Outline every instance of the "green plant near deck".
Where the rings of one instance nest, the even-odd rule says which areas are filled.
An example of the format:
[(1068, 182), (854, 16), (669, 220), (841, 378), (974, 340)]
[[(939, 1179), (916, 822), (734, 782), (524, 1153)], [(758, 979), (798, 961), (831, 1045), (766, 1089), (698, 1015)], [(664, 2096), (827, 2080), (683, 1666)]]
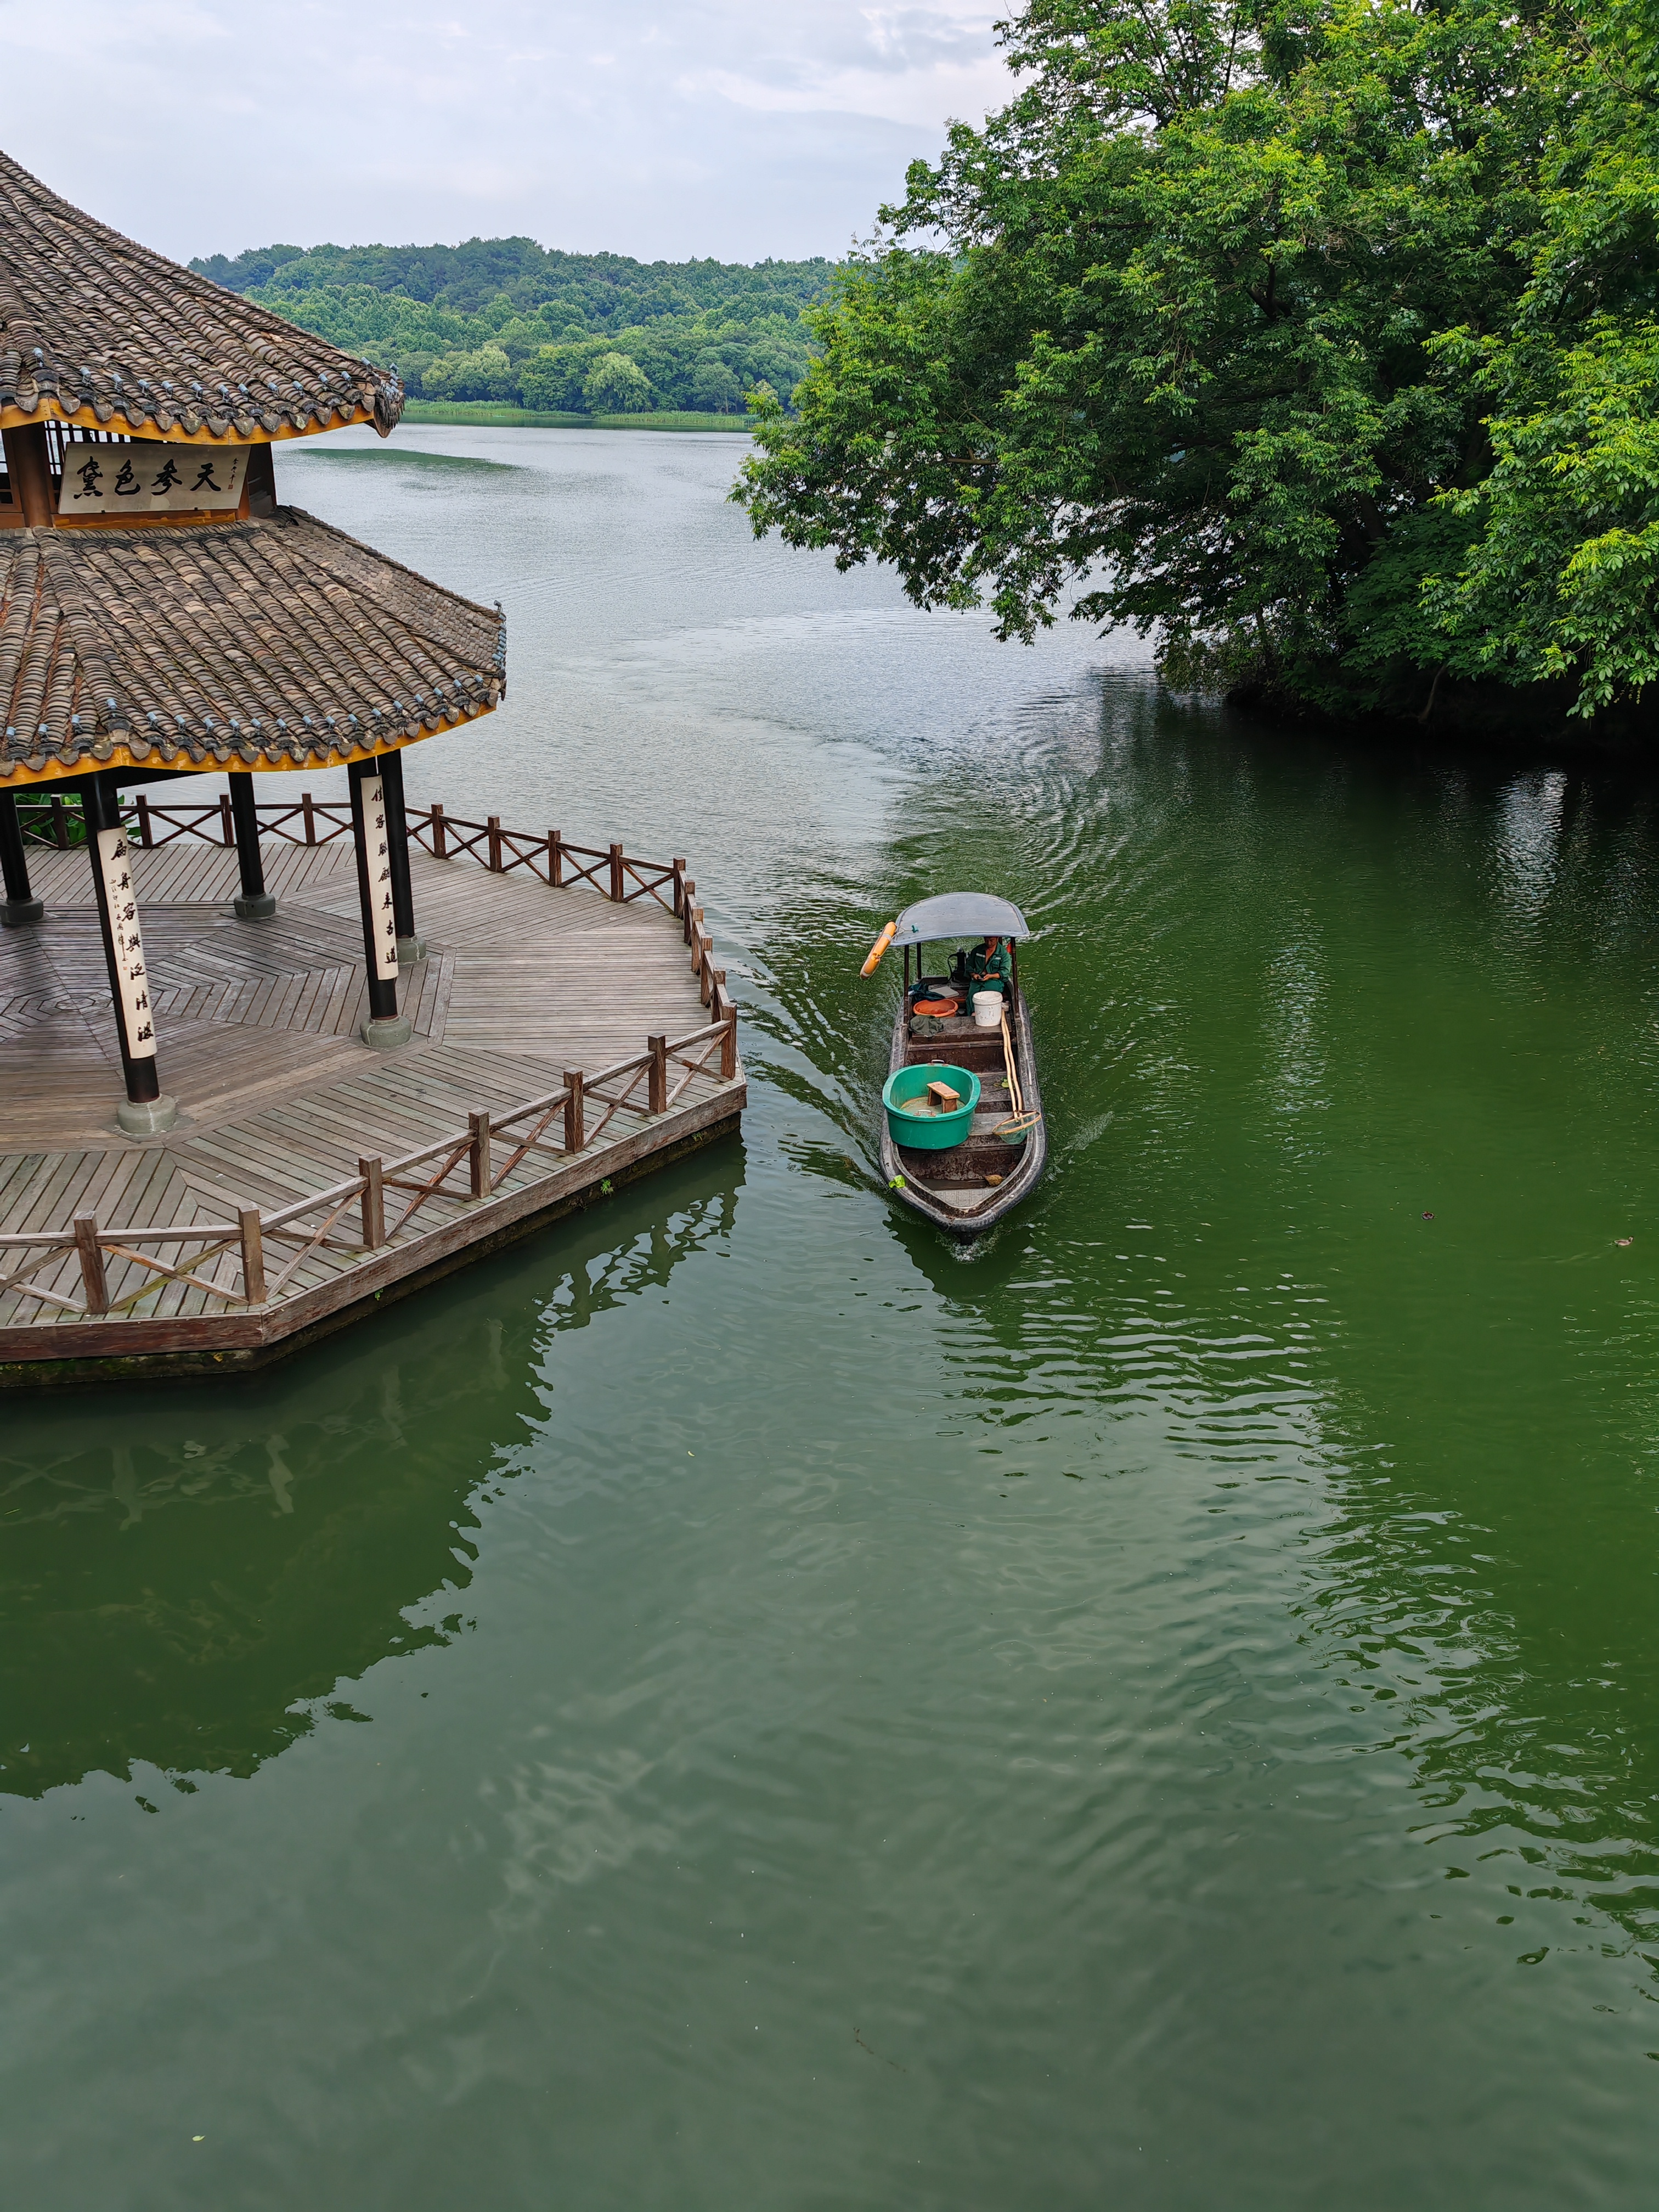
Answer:
[(55, 805), (52, 794), (33, 795), (26, 793), (18, 793), (15, 803), (20, 828), (26, 845), (82, 847), (87, 842), (86, 825), (78, 794), (57, 794)]

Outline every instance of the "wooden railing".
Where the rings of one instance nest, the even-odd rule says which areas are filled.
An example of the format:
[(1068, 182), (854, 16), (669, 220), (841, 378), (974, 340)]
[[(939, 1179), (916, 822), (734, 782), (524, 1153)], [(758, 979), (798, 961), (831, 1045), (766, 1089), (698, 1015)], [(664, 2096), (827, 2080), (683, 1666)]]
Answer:
[[(506, 874), (521, 867), (556, 888), (589, 884), (617, 904), (649, 896), (678, 916), (681, 912), (685, 861), (647, 862), (628, 855), (617, 842), (603, 848), (573, 845), (556, 830), (537, 836), (505, 829), (497, 815), (479, 823), (449, 815), (440, 803), (428, 810), (408, 808), (405, 821), (410, 839), (438, 859), (474, 858), (492, 872)], [(141, 848), (150, 850), (182, 839), (196, 839), (228, 848), (234, 844), (234, 827), (228, 795), (189, 804), (153, 803), (141, 792), (122, 803), (122, 813)], [(313, 846), (351, 836), (350, 803), (316, 800), (308, 791), (292, 802), (261, 802), (256, 809), (261, 838)], [(25, 843), (66, 848), (85, 842), (79, 799), (53, 794), (49, 800), (24, 801), (18, 811)]]
[(85, 828), (78, 796), (54, 793), (41, 797), (21, 796), (17, 802), (18, 818), (24, 844), (43, 845), (63, 849), (85, 842)]
[[(120, 813), (141, 847), (151, 849), (189, 837), (228, 848), (234, 844), (234, 822), (228, 794), (191, 803), (154, 803), (140, 792), (122, 800)], [(325, 843), (352, 833), (349, 802), (318, 801), (306, 792), (295, 802), (261, 802), (257, 810), (262, 837), (307, 845)], [(67, 849), (85, 843), (84, 819), (78, 795), (52, 794), (46, 798), (19, 797), (17, 811), (24, 844)]]
[[(122, 817), (131, 827), (141, 848), (159, 848), (185, 837), (228, 847), (234, 844), (234, 826), (228, 794), (221, 794), (216, 799), (187, 804), (152, 804), (142, 793), (122, 803)], [(351, 835), (352, 818), (349, 801), (319, 801), (305, 792), (296, 802), (261, 802), (256, 809), (261, 837), (307, 845), (324, 844)]]
[[(682, 921), (704, 1006), (713, 1006), (714, 988), (724, 986), (725, 971), (712, 969), (712, 945), (683, 858), (664, 864), (630, 857), (617, 842), (603, 848), (574, 845), (556, 830), (537, 836), (505, 829), (496, 815), (479, 823), (449, 815), (438, 803), (428, 810), (408, 808), (405, 819), (410, 840), (439, 860), (473, 859), (491, 872), (504, 874), (523, 868), (556, 889), (588, 884), (616, 904), (649, 898)], [(232, 848), (235, 831), (228, 796), (186, 804), (156, 804), (140, 793), (122, 804), (122, 814), (142, 848), (154, 849), (185, 838)], [(257, 810), (261, 838), (319, 846), (352, 835), (349, 802), (316, 800), (308, 791), (292, 802), (261, 802)], [(85, 842), (79, 798), (54, 795), (47, 802), (20, 803), (19, 816), (25, 843), (66, 848)]]
[[(524, 867), (555, 888), (588, 884), (617, 904), (649, 897), (679, 919), (708, 1023), (681, 1038), (650, 1037), (644, 1053), (590, 1074), (567, 1070), (562, 1088), (498, 1114), (471, 1112), (467, 1127), (398, 1159), (360, 1158), (356, 1175), (273, 1212), (239, 1207), (235, 1222), (163, 1229), (101, 1228), (94, 1214), (77, 1216), (70, 1225), (0, 1236), (0, 1294), (15, 1293), (74, 1320), (135, 1316), (143, 1302), (176, 1283), (234, 1308), (258, 1310), (314, 1286), (295, 1281), (306, 1261), (318, 1251), (345, 1252), (359, 1261), (404, 1237), (420, 1211), (439, 1194), (467, 1198), (489, 1199), (531, 1154), (568, 1159), (594, 1144), (620, 1110), (653, 1117), (668, 1113), (718, 1053), (720, 1080), (738, 1074), (737, 1015), (683, 859), (664, 865), (630, 858), (618, 843), (602, 848), (570, 845), (557, 831), (538, 837), (506, 830), (494, 815), (481, 823), (452, 817), (437, 805), (406, 811), (410, 837), (438, 859), (473, 858), (496, 874)], [(185, 838), (234, 845), (229, 798), (185, 805), (151, 805), (142, 793), (123, 804), (123, 815), (146, 850)], [(312, 846), (352, 835), (349, 802), (316, 801), (308, 792), (294, 803), (260, 804), (260, 836)], [(50, 808), (20, 809), (26, 842), (64, 848), (85, 841), (78, 801), (53, 795)], [(80, 1298), (31, 1282), (73, 1249), (80, 1257)], [(112, 1299), (108, 1285), (111, 1261), (143, 1270), (145, 1279)], [(171, 1266), (157, 1252), (196, 1249)], [(349, 1213), (358, 1235), (339, 1232)], [(268, 1246), (281, 1258), (275, 1271), (266, 1260)]]
[(677, 915), (682, 912), (685, 861), (678, 858), (667, 865), (641, 861), (627, 855), (619, 843), (601, 849), (569, 843), (556, 830), (538, 837), (504, 829), (498, 816), (478, 823), (447, 815), (441, 804), (427, 811), (410, 810), (407, 817), (410, 837), (438, 859), (472, 856), (496, 874), (523, 868), (555, 888), (588, 883), (615, 903), (626, 903), (648, 896)]
[[(71, 1320), (136, 1317), (143, 1302), (176, 1283), (234, 1309), (264, 1309), (313, 1286), (296, 1280), (306, 1261), (319, 1252), (342, 1253), (358, 1262), (408, 1237), (421, 1210), (441, 1194), (476, 1203), (497, 1194), (510, 1176), (532, 1154), (562, 1163), (592, 1147), (620, 1110), (649, 1119), (670, 1112), (700, 1073), (731, 1080), (738, 1074), (737, 1018), (720, 984), (711, 1022), (680, 1038), (651, 1037), (645, 1052), (590, 1074), (568, 1070), (560, 1088), (500, 1112), (473, 1111), (466, 1126), (396, 1159), (362, 1158), (355, 1175), (273, 1212), (239, 1207), (235, 1221), (162, 1229), (103, 1229), (93, 1214), (77, 1216), (71, 1225), (0, 1236), (0, 1293), (16, 1293)], [(31, 1282), (71, 1250), (79, 1255), (80, 1297)], [(143, 1270), (143, 1279), (113, 1297), (108, 1287), (112, 1261)], [(170, 1248), (179, 1255), (171, 1264), (160, 1255)]]

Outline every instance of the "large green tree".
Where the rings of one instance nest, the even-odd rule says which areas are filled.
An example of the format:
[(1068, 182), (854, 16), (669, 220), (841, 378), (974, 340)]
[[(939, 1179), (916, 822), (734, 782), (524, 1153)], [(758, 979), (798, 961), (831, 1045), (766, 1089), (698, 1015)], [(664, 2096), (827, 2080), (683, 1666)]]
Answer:
[(1659, 647), (1644, 596), (1659, 576), (1659, 442), (1651, 407), (1658, 356), (1650, 51), (1635, 18), (1534, 0), (1031, 0), (1000, 33), (1023, 88), (983, 129), (953, 128), (940, 162), (912, 166), (906, 199), (810, 318), (822, 352), (797, 391), (798, 416), (769, 418), (737, 492), (758, 530), (896, 567), (918, 605), (993, 606), (1004, 634), (1027, 637), (1061, 610), (1154, 634), (1172, 679), (1248, 684), (1322, 705), (1425, 703), (1441, 672), (1522, 683), (1571, 675), (1586, 708), (1641, 684)]
[(607, 352), (596, 360), (584, 379), (582, 391), (589, 410), (595, 413), (623, 413), (646, 410), (651, 404), (651, 388), (647, 379), (632, 360), (618, 352)]
[(1462, 567), (1432, 583), (1424, 594), (1455, 676), (1495, 676), (1512, 684), (1570, 680), (1580, 714), (1640, 696), (1659, 672), (1659, 45), (1651, 0), (1588, 14), (1545, 173), (1542, 220), (1519, 313), (1501, 335), (1467, 326), (1449, 332), (1437, 349), (1448, 373), (1465, 378), (1483, 400), (1495, 462), (1483, 483), (1446, 501), (1473, 534)]

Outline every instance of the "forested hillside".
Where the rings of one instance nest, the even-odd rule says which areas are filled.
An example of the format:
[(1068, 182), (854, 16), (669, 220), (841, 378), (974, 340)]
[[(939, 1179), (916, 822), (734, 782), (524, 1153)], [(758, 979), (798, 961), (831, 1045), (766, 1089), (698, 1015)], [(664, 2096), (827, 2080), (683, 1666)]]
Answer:
[(811, 356), (800, 309), (827, 296), (834, 270), (826, 260), (734, 266), (711, 260), (646, 264), (623, 256), (568, 254), (519, 238), (471, 240), (459, 246), (273, 246), (193, 261), (192, 268), (380, 365), (397, 365), (410, 393), (429, 398), (497, 401), (605, 413), (653, 409), (740, 413), (748, 392), (763, 386), (785, 401), (805, 372)]

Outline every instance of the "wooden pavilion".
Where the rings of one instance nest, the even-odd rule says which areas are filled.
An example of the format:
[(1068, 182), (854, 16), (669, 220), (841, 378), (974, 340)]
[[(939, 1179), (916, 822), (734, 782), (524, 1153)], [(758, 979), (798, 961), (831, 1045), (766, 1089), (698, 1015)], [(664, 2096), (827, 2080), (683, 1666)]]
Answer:
[(275, 914), (262, 874), (252, 774), (349, 765), (371, 1006), (365, 1041), (395, 1046), (411, 1034), (397, 1006), (398, 940), (414, 945), (403, 813), (401, 747), (495, 708), (505, 684), (502, 620), (276, 500), (272, 443), (366, 422), (387, 436), (403, 411), (398, 381), (95, 222), (0, 155), (0, 663), (6, 720), (0, 766), (0, 845), (8, 927), (38, 921), (15, 805), (20, 788), (73, 782), (82, 799), (127, 1091), (119, 1122), (135, 1136), (165, 1130), (178, 1110), (161, 1085), (157, 1041), (118, 791), (209, 769), (229, 772), (246, 920)]
[[(0, 1370), (118, 1357), (165, 1364), (212, 1345), (256, 1355), (510, 1226), (506, 1215), (447, 1223), (444, 1255), (410, 1250), (401, 1276), (383, 1252), (381, 1155), (362, 1156), (346, 1206), (360, 1201), (362, 1237), (335, 1234), (338, 1205), (281, 1279), (291, 1310), (277, 1315), (258, 1246), (297, 1214), (288, 1205), (237, 1206), (238, 1220), (108, 1232), (88, 1212), (52, 1219), (41, 1189), (70, 1189), (65, 1155), (40, 1146), (45, 1127), (86, 1134), (85, 1082), (47, 1108), (52, 1083), (15, 1108), (3, 1081), (8, 1057), (52, 1060), (52, 1021), (90, 1011), (83, 992), (58, 993), (76, 908), (91, 907), (109, 987), (107, 1005), (125, 1096), (113, 1102), (116, 1139), (182, 1155), (217, 1110), (200, 1081), (180, 1125), (179, 1101), (161, 1080), (167, 1021), (253, 1019), (181, 992), (147, 958), (141, 911), (161, 890), (169, 957), (179, 931), (212, 929), (228, 975), (240, 960), (246, 988), (224, 1005), (316, 1033), (319, 984), (278, 1020), (252, 981), (312, 957), (307, 974), (338, 974), (338, 863), (319, 848), (348, 824), (305, 793), (301, 804), (261, 804), (254, 778), (343, 766), (362, 944), (361, 1011), (349, 988), (332, 983), (324, 1028), (337, 1038), (349, 1009), (357, 1048), (403, 1048), (412, 1070), (443, 1030), (441, 988), (416, 927), (402, 750), (490, 712), (506, 687), (501, 610), (457, 596), (299, 510), (279, 505), (273, 451), (284, 440), (371, 424), (382, 437), (404, 404), (397, 379), (160, 257), (68, 204), (0, 154), (0, 951), (38, 940), (9, 994), (0, 960)], [(733, 1125), (744, 1095), (724, 975), (714, 968), (684, 865), (448, 821), (441, 806), (420, 814), (421, 866), (464, 865), (472, 879), (458, 902), (433, 878), (453, 940), (438, 969), (468, 933), (501, 942), (551, 925), (483, 885), (520, 867), (556, 890), (634, 907), (623, 967), (643, 958), (645, 904), (668, 910), (690, 952), (692, 1054), (673, 1099), (715, 1085), (691, 1126), (672, 1115), (667, 1029), (684, 1025), (678, 987), (618, 990), (601, 963), (590, 985), (647, 1021), (664, 1017), (646, 1051), (588, 1083), (626, 1079), (603, 1121), (669, 1117), (631, 1139), (629, 1166), (695, 1135)], [(544, 1111), (533, 1135), (491, 1168), (491, 1116), (502, 1113), (501, 1085), (465, 1123), (470, 1200), (514, 1196), (511, 1224), (547, 1210), (533, 1194)], [(192, 872), (149, 858), (155, 843), (191, 837), (234, 848), (234, 884), (214, 860)], [(564, 1153), (589, 1143), (582, 1075), (563, 1066), (554, 1104), (563, 1113)], [(278, 896), (328, 880), (300, 918), (326, 953), (297, 951), (277, 915)], [(223, 773), (230, 794), (222, 808), (172, 803), (191, 777)], [(426, 1209), (426, 1232), (461, 1155), (428, 1181), (398, 1226)], [(167, 1238), (205, 1250), (187, 1266), (148, 1259), (139, 1248)], [(376, 1288), (342, 1280), (374, 1254)], [(118, 1298), (105, 1256), (117, 1251), (130, 1279)], [(501, 1046), (535, 1035), (535, 1019), (500, 1029)], [(314, 848), (302, 866), (271, 845)], [(586, 1187), (567, 1170), (559, 1194)]]

